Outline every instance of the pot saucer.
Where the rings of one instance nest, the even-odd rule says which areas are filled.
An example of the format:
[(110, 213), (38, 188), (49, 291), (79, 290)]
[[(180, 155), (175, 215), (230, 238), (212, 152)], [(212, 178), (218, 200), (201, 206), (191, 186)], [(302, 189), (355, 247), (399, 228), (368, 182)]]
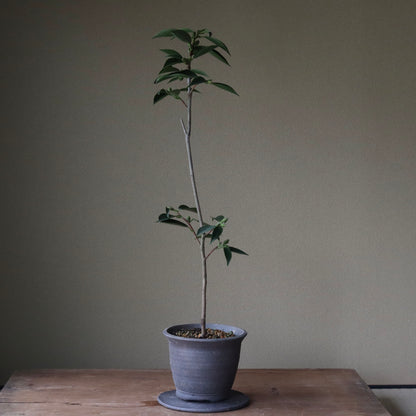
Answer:
[(248, 405), (249, 403), (249, 398), (241, 392), (231, 390), (230, 396), (224, 400), (216, 402), (206, 402), (188, 401), (180, 399), (176, 396), (176, 390), (172, 390), (161, 393), (158, 398), (158, 402), (163, 406), (170, 409), (186, 412), (205, 413), (223, 412), (240, 409)]

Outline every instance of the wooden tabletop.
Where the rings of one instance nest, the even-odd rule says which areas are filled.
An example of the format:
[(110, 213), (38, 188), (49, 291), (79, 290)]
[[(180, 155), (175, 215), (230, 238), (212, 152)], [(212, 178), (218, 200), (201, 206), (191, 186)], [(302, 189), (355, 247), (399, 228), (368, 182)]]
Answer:
[[(191, 414), (167, 409), (158, 404), (157, 399), (160, 392), (174, 389), (170, 371), (166, 370), (33, 370), (15, 372), (0, 393), (0, 415), (5, 416), (76, 416), (80, 415), (125, 416), (152, 416), (159, 415), (174, 416)], [(265, 370), (239, 370), (233, 388), (249, 396), (250, 402), (248, 407), (230, 413), (245, 416), (275, 416), (388, 416), (389, 414), (355, 371), (348, 369), (331, 369)]]

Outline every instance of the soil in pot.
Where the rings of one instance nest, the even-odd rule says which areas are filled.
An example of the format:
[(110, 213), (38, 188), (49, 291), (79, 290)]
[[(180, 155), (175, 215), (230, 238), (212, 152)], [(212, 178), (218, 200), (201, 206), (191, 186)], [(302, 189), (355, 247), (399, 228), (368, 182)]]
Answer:
[[(236, 335), (231, 331), (227, 332), (219, 329), (215, 329), (207, 328), (206, 331), (206, 339), (221, 339), (234, 337)], [(201, 328), (193, 328), (191, 329), (177, 329), (174, 331), (172, 331), (172, 335), (178, 336), (186, 338), (201, 338)]]

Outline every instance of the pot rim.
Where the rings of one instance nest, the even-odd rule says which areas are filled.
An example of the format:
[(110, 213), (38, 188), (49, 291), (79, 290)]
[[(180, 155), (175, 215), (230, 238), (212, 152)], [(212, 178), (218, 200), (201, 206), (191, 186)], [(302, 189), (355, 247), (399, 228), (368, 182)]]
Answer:
[(163, 333), (167, 338), (184, 341), (185, 342), (197, 342), (201, 343), (212, 342), (228, 342), (232, 341), (241, 340), (247, 336), (247, 332), (243, 329), (235, 326), (226, 325), (222, 324), (208, 323), (206, 325), (207, 328), (223, 330), (227, 332), (233, 331), (234, 335), (233, 337), (225, 338), (216, 338), (212, 339), (206, 338), (188, 338), (174, 335), (168, 331), (179, 328), (186, 329), (196, 328), (200, 328), (200, 324), (196, 323), (192, 323), (190, 324), (181, 324), (173, 325), (164, 329)]

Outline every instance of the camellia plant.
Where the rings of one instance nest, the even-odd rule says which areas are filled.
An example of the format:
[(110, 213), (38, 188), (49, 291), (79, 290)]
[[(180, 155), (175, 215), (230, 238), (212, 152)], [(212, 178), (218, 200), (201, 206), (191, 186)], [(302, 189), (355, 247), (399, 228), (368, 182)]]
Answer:
[[(160, 89), (153, 98), (154, 105), (167, 97), (171, 97), (178, 101), (186, 107), (187, 121), (180, 120), (185, 139), (189, 170), (195, 206), (190, 206), (182, 204), (177, 207), (168, 206), (158, 219), (159, 222), (187, 228), (191, 231), (198, 245), (201, 259), (202, 275), (202, 300), (201, 323), (201, 338), (207, 337), (206, 320), (207, 260), (216, 250), (223, 250), (227, 264), (231, 263), (232, 253), (247, 255), (244, 251), (230, 245), (230, 240), (222, 238), (223, 230), (228, 220), (224, 215), (213, 216), (210, 223), (206, 222), (203, 217), (195, 177), (191, 146), (192, 118), (192, 101), (194, 93), (199, 93), (199, 87), (206, 85), (212, 85), (233, 94), (238, 95), (236, 91), (229, 85), (211, 80), (206, 72), (193, 67), (194, 61), (203, 56), (209, 54), (228, 66), (229, 64), (224, 54), (230, 55), (229, 48), (220, 40), (213, 37), (211, 32), (205, 29), (195, 31), (188, 29), (169, 29), (158, 33), (154, 38), (168, 37), (172, 40), (179, 40), (187, 45), (185, 54), (173, 49), (160, 49), (166, 56), (166, 60), (154, 83), (166, 82), (176, 86), (174, 87)], [(209, 240), (209, 248), (206, 247), (206, 240)]]

